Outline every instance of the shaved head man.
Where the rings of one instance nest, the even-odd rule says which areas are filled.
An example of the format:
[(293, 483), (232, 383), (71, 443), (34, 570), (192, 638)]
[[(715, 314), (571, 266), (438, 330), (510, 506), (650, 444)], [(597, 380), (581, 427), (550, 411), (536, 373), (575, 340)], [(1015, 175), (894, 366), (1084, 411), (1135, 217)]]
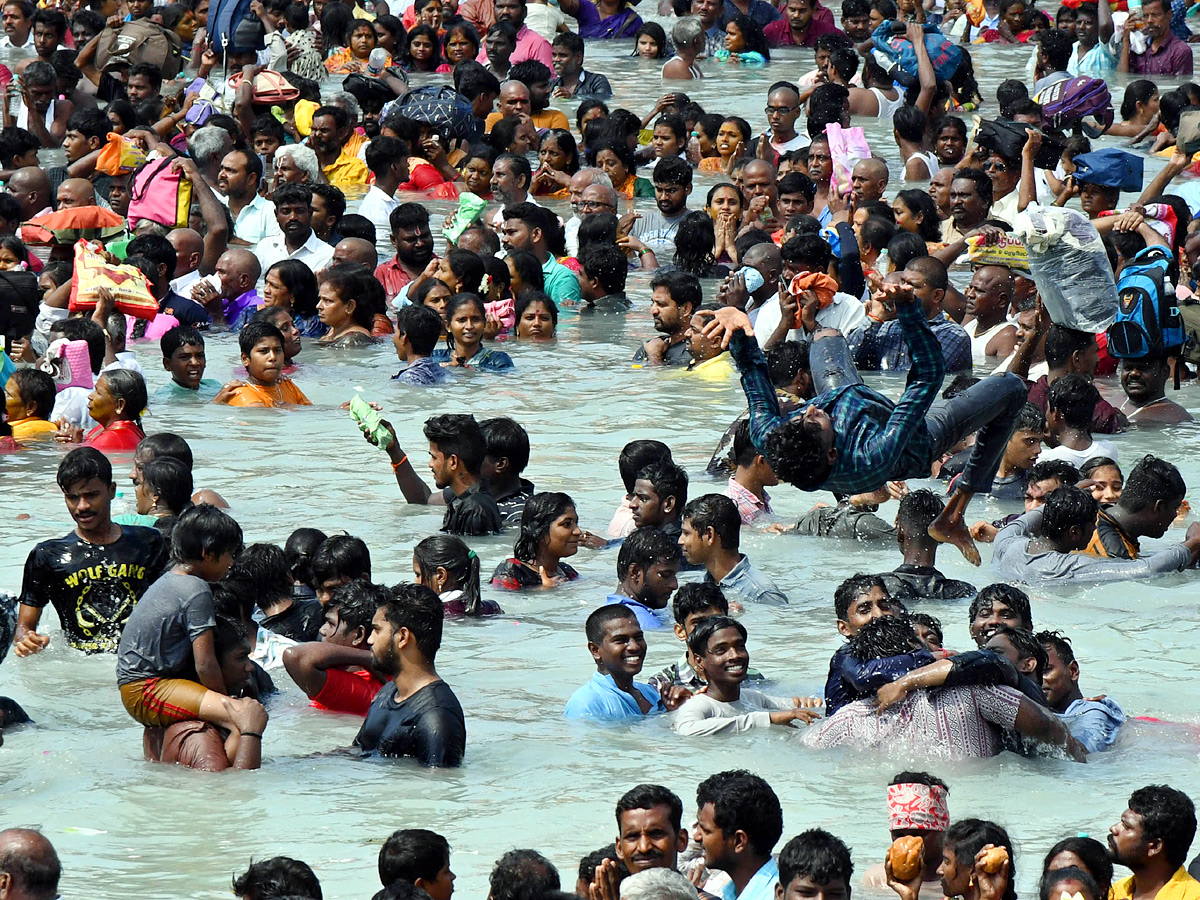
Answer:
[(532, 112), (530, 91), (523, 83), (516, 81), (507, 81), (502, 85), (499, 100), (500, 119), (511, 115), (519, 115), (530, 116)]
[(58, 885), (61, 875), (61, 866), (56, 851), (48, 840), (39, 832), (26, 829), (11, 829), (0, 832), (0, 897), (4, 900), (54, 900), (58, 895)]
[(597, 213), (606, 213), (617, 214), (618, 194), (612, 187), (594, 183), (587, 186), (582, 192), (580, 204), (580, 216), (585, 216)]
[(889, 179), (889, 171), (886, 162), (879, 158), (868, 158), (857, 163), (851, 173), (852, 195), (856, 204), (881, 201)]
[(973, 355), (976, 362), (984, 363), (989, 359), (996, 361), (1004, 358), (1015, 349), (1017, 337), (1015, 327), (1006, 320), (1014, 289), (1014, 278), (1009, 269), (999, 266), (981, 266), (975, 270), (972, 280), (965, 292), (967, 302), (966, 314), (975, 320), (967, 324), (966, 329), (972, 340)]
[(80, 178), (69, 178), (60, 185), (57, 194), (57, 206), (59, 210), (96, 205), (96, 198), (94, 186), (90, 181)]
[(175, 249), (178, 256), (178, 262), (173, 277), (177, 278), (190, 274), (199, 268), (203, 255), (204, 248), (202, 236), (191, 228), (177, 228), (168, 233), (167, 238)]
[(261, 273), (261, 266), (257, 257), (250, 251), (242, 248), (232, 248), (225, 251), (218, 259), (215, 273), (219, 282), (219, 289), (208, 280), (200, 280), (193, 288), (192, 299), (202, 304), (215, 321), (223, 321), (233, 325), (244, 310), (261, 306), (262, 302), (255, 288)]
[(51, 206), (53, 197), (48, 177), (42, 169), (35, 167), (25, 167), (15, 171), (8, 182), (7, 190), (17, 201), (21, 208), (21, 221), (27, 221)]
[(342, 239), (334, 248), (333, 257), (334, 263), (351, 263), (368, 267), (373, 271), (378, 266), (378, 255), (374, 244), (364, 239), (351, 237)]

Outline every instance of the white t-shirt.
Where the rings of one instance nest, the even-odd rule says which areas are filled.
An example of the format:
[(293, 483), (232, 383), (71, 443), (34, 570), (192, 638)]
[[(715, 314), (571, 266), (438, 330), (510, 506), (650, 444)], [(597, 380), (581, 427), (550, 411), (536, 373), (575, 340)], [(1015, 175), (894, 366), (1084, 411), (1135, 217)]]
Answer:
[(1093, 440), (1092, 444), (1084, 450), (1075, 450), (1062, 446), (1044, 449), (1037, 458), (1038, 462), (1057, 460), (1061, 460), (1071, 463), (1078, 468), (1091, 459), (1097, 457), (1107, 457), (1116, 462), (1118, 461), (1118, 451), (1116, 445), (1109, 441)]
[[(837, 329), (845, 335), (858, 328), (866, 318), (864, 305), (857, 297), (841, 292), (835, 292), (833, 303), (816, 313), (817, 324), (821, 327)], [(760, 307), (754, 322), (754, 332), (759, 343), (763, 348), (779, 324), (781, 315), (779, 298), (777, 294)], [(811, 339), (801, 329), (790, 329), (786, 339), (806, 342)]]

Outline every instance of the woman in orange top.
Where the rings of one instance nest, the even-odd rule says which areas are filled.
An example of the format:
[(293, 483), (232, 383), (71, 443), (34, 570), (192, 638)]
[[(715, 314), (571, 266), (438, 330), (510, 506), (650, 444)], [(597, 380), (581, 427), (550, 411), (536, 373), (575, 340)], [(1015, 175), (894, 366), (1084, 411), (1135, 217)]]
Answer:
[[(367, 20), (355, 20), (346, 34), (346, 47), (331, 55), (324, 63), (330, 75), (346, 75), (363, 73), (367, 71), (370, 54), (378, 44), (378, 38), (373, 23)], [(393, 64), (389, 55), (385, 62), (385, 69)]]
[(141, 426), (141, 416), (148, 403), (146, 385), (141, 375), (131, 370), (123, 369), (113, 369), (100, 376), (88, 401), (89, 414), (99, 424), (84, 436), (84, 443), (105, 452), (133, 452), (145, 436)]

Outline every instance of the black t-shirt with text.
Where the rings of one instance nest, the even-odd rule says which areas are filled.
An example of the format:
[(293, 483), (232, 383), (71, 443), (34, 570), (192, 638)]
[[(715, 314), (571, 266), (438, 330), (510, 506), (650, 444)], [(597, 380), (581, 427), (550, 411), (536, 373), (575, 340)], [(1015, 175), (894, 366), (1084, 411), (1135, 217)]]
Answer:
[(145, 591), (163, 572), (168, 562), (168, 552), (160, 532), (156, 528), (121, 525), (121, 537), (109, 544), (90, 544), (73, 532), (61, 538), (41, 542), (30, 552), (25, 565), (20, 604), (42, 608), (49, 604), (54, 606), (69, 644), (76, 649), (91, 653), (115, 651), (123, 628), (134, 606)]
[(402, 702), (396, 703), (396, 686), (391, 681), (381, 689), (371, 704), (354, 744), (365, 753), (391, 757), (412, 756), (423, 765), (431, 767), (454, 767), (461, 764), (465, 751), (466, 736), (464, 715), (461, 706), (450, 687), (440, 680), (422, 688)]

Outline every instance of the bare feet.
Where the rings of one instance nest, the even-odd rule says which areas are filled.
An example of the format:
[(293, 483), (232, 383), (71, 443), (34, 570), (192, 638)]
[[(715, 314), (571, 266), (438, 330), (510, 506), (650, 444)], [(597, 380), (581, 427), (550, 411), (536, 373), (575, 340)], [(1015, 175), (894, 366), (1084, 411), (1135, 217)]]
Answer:
[(970, 564), (977, 566), (981, 565), (981, 557), (969, 530), (960, 513), (947, 508), (931, 523), (928, 533), (937, 542), (954, 544)]

